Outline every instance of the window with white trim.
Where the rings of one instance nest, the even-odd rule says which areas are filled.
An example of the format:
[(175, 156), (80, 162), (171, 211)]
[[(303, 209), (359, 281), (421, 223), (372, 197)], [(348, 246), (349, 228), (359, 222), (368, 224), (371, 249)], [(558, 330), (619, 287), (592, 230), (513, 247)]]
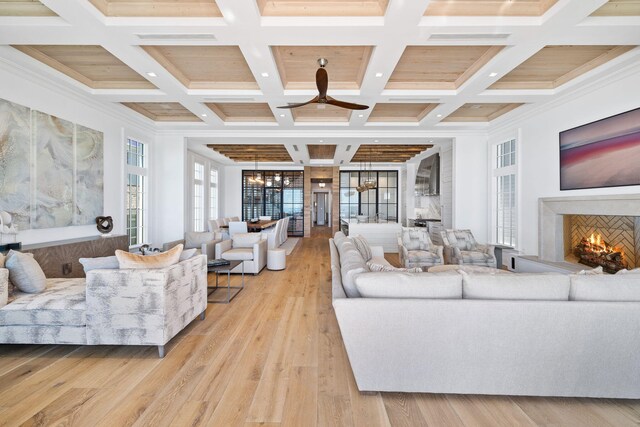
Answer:
[(129, 238), (129, 243), (130, 247), (134, 247), (142, 245), (147, 239), (148, 173), (147, 161), (148, 159), (148, 149), (146, 144), (129, 138), (126, 143), (126, 199), (125, 203), (126, 215), (126, 231)]
[(493, 147), (492, 164), (493, 162), (492, 185), (492, 202), (493, 206), (492, 213), (492, 227), (493, 239), (495, 243), (515, 247), (517, 242), (517, 146), (515, 138), (511, 140), (497, 144)]
[(208, 231), (208, 220), (218, 218), (219, 212), (219, 192), (218, 170), (213, 162), (206, 158), (191, 152), (189, 154), (190, 176), (190, 184), (188, 185), (189, 199), (189, 214), (187, 219), (190, 231)]

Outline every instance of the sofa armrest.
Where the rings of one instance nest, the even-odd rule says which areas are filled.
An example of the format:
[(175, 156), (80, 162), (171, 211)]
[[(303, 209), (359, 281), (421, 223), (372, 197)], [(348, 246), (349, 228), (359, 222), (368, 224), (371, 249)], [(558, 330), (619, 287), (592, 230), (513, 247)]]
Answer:
[(491, 255), (495, 255), (495, 246), (493, 245), (488, 245), (490, 244), (484, 245), (480, 244), (476, 244), (476, 250)]
[(443, 264), (445, 263), (444, 258), (444, 247), (440, 245), (433, 245), (432, 248), (432, 252), (436, 253), (439, 257), (441, 261), (442, 265)]
[(176, 246), (180, 244), (183, 244), (184, 246), (185, 241), (184, 239), (180, 239), (180, 240), (173, 241), (163, 244), (162, 251), (165, 252)]
[(222, 258), (222, 254), (232, 248), (232, 241), (230, 240), (223, 240), (215, 244), (215, 258), (218, 259)]
[(253, 245), (253, 252), (254, 262), (257, 267), (257, 272), (267, 265), (268, 241), (263, 239)]
[(86, 284), (86, 310), (87, 344), (94, 345), (153, 345), (162, 346), (197, 316), (206, 309), (207, 275), (206, 258), (200, 255), (162, 269), (134, 269), (92, 270), (87, 273)]
[(380, 257), (384, 258), (384, 248), (381, 246), (371, 246), (370, 248), (372, 256), (373, 257)]
[(0, 308), (6, 305), (8, 301), (8, 280), (9, 274), (8, 269), (4, 268), (0, 268)]

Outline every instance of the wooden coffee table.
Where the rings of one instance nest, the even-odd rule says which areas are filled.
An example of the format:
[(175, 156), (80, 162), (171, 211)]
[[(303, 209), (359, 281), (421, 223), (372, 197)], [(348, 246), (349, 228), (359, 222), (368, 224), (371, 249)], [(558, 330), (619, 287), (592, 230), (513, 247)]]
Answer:
[[(216, 282), (215, 286), (207, 286), (208, 294), (207, 303), (222, 303), (227, 304), (239, 293), (244, 289), (244, 265), (242, 265), (242, 286), (236, 286), (234, 287), (230, 286), (230, 275), (231, 271), (244, 262), (235, 260), (230, 262), (228, 265), (210, 266), (207, 269), (208, 273), (214, 273), (216, 278)], [(220, 299), (212, 299), (211, 296), (217, 289), (227, 290), (227, 294), (226, 299), (218, 300)], [(218, 285), (218, 275), (227, 273), (227, 285), (226, 287)]]

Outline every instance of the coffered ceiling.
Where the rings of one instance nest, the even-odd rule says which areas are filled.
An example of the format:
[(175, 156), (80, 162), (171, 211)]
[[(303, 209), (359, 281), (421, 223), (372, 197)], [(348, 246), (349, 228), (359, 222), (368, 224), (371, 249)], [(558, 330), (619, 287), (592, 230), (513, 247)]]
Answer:
[(358, 149), (352, 160), (354, 162), (361, 162), (366, 163), (370, 162), (397, 163), (405, 162), (432, 147), (432, 145), (416, 145), (394, 144), (390, 145), (376, 144), (363, 144)]
[[(122, 115), (159, 133), (175, 132), (207, 151), (207, 145), (232, 145), (236, 151), (215, 157), (225, 163), (249, 158), (237, 146), (259, 146), (264, 159), (302, 164), (328, 160), (308, 146), (334, 146), (333, 165), (347, 165), (363, 145), (394, 145), (399, 149), (386, 152), (385, 162), (405, 161), (405, 147), (444, 143), (463, 133), (482, 133), (531, 114), (544, 105), (588, 87), (604, 84), (617, 74), (631, 72), (640, 62), (640, 0), (190, 0), (0, 0), (0, 66), (14, 66), (28, 74), (42, 77), (101, 106), (107, 112)], [(317, 94), (315, 79), (318, 58), (328, 59), (329, 97), (370, 106), (368, 110), (354, 111), (314, 104), (294, 109), (280, 109), (276, 107), (309, 101)], [(277, 160), (262, 152), (275, 145), (280, 156)]]
[(240, 145), (227, 144), (221, 145), (212, 144), (207, 146), (212, 150), (234, 161), (247, 162), (291, 162), (291, 158), (287, 150), (284, 145), (263, 144), (257, 145), (244, 144)]

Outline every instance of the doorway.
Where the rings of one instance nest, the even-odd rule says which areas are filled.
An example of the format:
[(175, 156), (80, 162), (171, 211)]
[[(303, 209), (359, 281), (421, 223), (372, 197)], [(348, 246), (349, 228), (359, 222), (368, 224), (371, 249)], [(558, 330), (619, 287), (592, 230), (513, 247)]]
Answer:
[(329, 210), (329, 192), (314, 192), (313, 209), (314, 222), (313, 223), (314, 226), (325, 227), (330, 225)]

